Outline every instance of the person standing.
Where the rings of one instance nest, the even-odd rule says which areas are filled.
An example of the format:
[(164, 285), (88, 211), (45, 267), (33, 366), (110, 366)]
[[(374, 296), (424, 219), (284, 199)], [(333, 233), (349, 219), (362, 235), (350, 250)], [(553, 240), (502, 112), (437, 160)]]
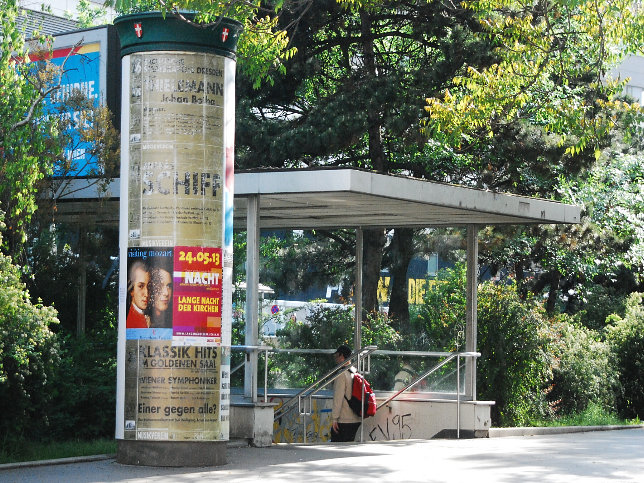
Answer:
[(351, 398), (353, 378), (353, 374), (357, 371), (348, 361), (352, 352), (350, 348), (345, 345), (341, 345), (333, 355), (337, 365), (346, 361), (347, 369), (342, 371), (338, 377), (334, 380), (334, 389), (332, 415), (331, 442), (341, 442), (354, 441), (356, 433), (361, 423), (361, 418), (355, 414), (348, 404), (348, 400)]

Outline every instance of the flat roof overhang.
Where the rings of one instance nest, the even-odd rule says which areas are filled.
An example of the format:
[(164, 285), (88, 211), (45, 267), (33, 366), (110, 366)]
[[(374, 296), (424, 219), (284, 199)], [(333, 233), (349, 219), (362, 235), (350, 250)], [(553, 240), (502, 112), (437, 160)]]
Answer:
[(472, 224), (484, 225), (548, 223), (580, 223), (580, 207), (547, 200), (493, 192), (399, 176), (380, 174), (362, 170), (333, 169), (241, 171), (235, 174), (234, 226), (238, 228), (245, 228), (248, 196), (259, 195), (259, 228), (272, 229), (295, 229), (361, 227), (403, 227), (454, 226)]
[[(259, 195), (259, 226), (263, 229), (298, 229), (367, 227), (416, 227), (478, 225), (580, 223), (580, 207), (548, 200), (494, 192), (400, 176), (376, 173), (352, 168), (317, 168), (313, 169), (239, 171), (235, 172), (234, 227), (245, 230), (249, 197)], [(115, 179), (100, 197), (95, 187), (82, 187), (88, 180), (74, 180), (78, 191), (59, 200), (57, 217), (81, 222), (90, 218), (99, 223), (118, 223), (119, 180)], [(92, 208), (100, 198), (100, 209)]]

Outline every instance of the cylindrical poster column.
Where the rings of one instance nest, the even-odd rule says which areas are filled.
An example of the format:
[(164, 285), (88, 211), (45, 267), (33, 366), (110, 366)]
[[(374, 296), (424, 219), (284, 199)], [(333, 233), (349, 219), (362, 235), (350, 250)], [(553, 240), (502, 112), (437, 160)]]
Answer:
[(119, 17), (115, 22), (121, 41), (122, 69), (122, 94), (119, 331), (118, 350), (116, 436), (118, 444), (117, 462), (157, 466), (200, 466), (226, 463), (225, 447), (229, 432), (232, 242), (235, 50), (242, 24), (225, 18), (207, 28), (196, 27), (169, 14), (165, 20), (158, 11)]

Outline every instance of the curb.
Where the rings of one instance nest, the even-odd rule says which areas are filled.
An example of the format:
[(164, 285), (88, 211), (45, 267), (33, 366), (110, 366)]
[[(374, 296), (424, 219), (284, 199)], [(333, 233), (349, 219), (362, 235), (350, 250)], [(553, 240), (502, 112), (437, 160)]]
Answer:
[(597, 431), (623, 430), (630, 429), (640, 429), (644, 428), (644, 424), (638, 425), (617, 425), (595, 426), (567, 426), (545, 427), (526, 427), (504, 428), (490, 428), (488, 434), (488, 438), (498, 437), (521, 436), (549, 435), (558, 434), (564, 434)]
[(57, 465), (79, 463), (113, 459), (117, 456), (114, 454), (104, 454), (100, 455), (82, 456), (56, 459), (42, 460), (21, 462), (0, 464), (0, 471), (7, 470), (52, 465)]
[[(116, 459), (116, 454), (103, 454), (101, 455), (80, 456), (56, 459), (29, 461), (12, 463), (0, 464), (0, 471), (33, 467), (53, 465), (59, 465), (79, 463)], [(228, 441), (227, 448), (242, 448), (250, 446), (248, 440), (244, 439), (232, 439)]]

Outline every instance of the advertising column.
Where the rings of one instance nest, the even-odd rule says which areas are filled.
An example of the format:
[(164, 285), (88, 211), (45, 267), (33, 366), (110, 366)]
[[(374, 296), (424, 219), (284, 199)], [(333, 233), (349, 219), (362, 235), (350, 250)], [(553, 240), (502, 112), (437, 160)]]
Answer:
[(169, 14), (165, 19), (157, 11), (119, 17), (115, 22), (121, 41), (122, 69), (122, 94), (119, 323), (116, 434), (118, 444), (117, 459), (121, 463), (160, 466), (187, 466), (224, 464), (229, 425), (229, 405), (232, 269), (232, 237), (235, 50), (241, 24), (225, 18), (203, 29)]

